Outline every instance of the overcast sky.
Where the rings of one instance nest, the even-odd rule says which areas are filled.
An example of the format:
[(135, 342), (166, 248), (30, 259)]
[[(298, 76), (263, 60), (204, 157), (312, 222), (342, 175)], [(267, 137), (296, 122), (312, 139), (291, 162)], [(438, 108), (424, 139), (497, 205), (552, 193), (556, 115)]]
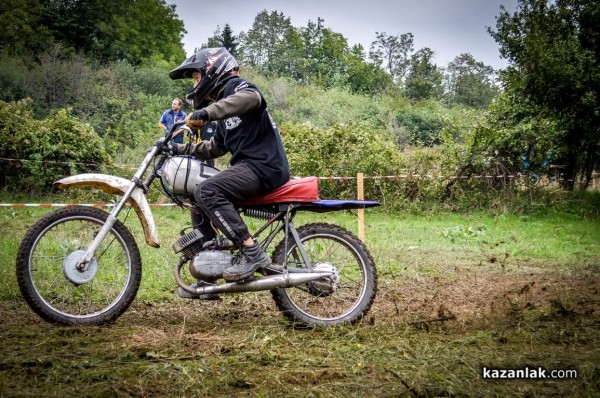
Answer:
[(188, 33), (184, 36), (183, 43), (188, 56), (211, 37), (218, 26), (222, 28), (228, 23), (235, 35), (249, 30), (257, 14), (264, 10), (281, 12), (290, 19), (294, 28), (306, 27), (309, 20), (316, 22), (319, 17), (323, 19), (325, 27), (343, 35), (350, 46), (361, 43), (367, 52), (371, 44), (376, 38), (376, 32), (384, 32), (388, 35), (397, 35), (411, 32), (414, 36), (415, 51), (424, 47), (430, 47), (435, 53), (434, 63), (443, 67), (461, 53), (471, 53), (475, 59), (497, 69), (506, 67), (506, 61), (500, 58), (498, 45), (487, 32), (487, 27), (495, 28), (495, 17), (499, 15), (501, 4), (510, 12), (516, 11), (517, 0), (311, 0), (171, 0), (167, 0), (167, 4), (175, 4), (178, 17), (183, 20)]

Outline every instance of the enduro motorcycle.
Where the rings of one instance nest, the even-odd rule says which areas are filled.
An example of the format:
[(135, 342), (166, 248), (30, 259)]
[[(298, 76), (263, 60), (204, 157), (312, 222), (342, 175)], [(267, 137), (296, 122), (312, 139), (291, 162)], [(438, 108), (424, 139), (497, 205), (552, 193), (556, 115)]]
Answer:
[[(146, 243), (155, 248), (160, 246), (155, 222), (145, 195), (153, 182), (158, 179), (165, 194), (176, 204), (185, 207), (194, 206), (194, 189), (198, 183), (220, 171), (188, 156), (172, 156), (162, 149), (178, 128), (187, 128), (183, 122), (176, 123), (168, 134), (152, 146), (130, 181), (120, 177), (102, 174), (80, 174), (61, 179), (54, 184), (59, 188), (90, 187), (121, 196), (110, 213), (95, 207), (73, 206), (55, 210), (42, 217), (29, 229), (19, 247), (16, 262), (18, 286), (28, 305), (44, 320), (59, 324), (100, 325), (116, 320), (132, 303), (138, 291), (142, 273), (142, 259), (134, 236), (117, 217), (128, 204), (134, 209), (142, 226)], [(318, 179), (314, 177), (294, 179), (272, 192), (235, 205), (242, 215), (266, 221), (252, 236), (267, 253), (271, 252), (272, 263), (245, 280), (228, 283), (222, 279), (223, 270), (231, 265), (238, 248), (222, 235), (205, 243), (199, 230), (183, 229), (172, 247), (180, 257), (175, 267), (175, 279), (179, 287), (191, 298), (199, 296), (269, 290), (278, 309), (296, 326), (323, 327), (358, 322), (369, 310), (377, 293), (377, 273), (373, 258), (364, 244), (350, 232), (340, 226), (324, 223), (312, 223), (296, 227), (293, 221), (297, 213), (306, 211), (320, 213), (378, 206), (379, 202), (346, 200), (321, 200), (318, 196)], [(186, 263), (195, 282), (190, 284), (184, 282), (181, 272)], [(274, 246), (274, 241), (279, 235), (282, 239)]]

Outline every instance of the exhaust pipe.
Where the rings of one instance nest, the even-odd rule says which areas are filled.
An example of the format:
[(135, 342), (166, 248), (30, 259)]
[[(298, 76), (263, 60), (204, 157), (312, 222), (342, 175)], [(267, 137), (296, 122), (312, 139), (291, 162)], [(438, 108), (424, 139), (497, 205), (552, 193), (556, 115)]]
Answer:
[(303, 273), (293, 273), (285, 275), (277, 275), (263, 276), (243, 283), (233, 282), (191, 289), (197, 294), (208, 294), (231, 293), (270, 290), (276, 288), (287, 288), (303, 284), (312, 281), (332, 276), (332, 272), (308, 272)]
[(218, 284), (200, 287), (196, 288), (188, 286), (180, 277), (180, 272), (183, 265), (187, 260), (182, 257), (176, 267), (175, 278), (179, 286), (186, 291), (194, 295), (246, 292), (255, 291), (270, 290), (276, 288), (286, 288), (295, 286), (320, 279), (334, 276), (334, 272), (324, 271), (302, 272), (296, 272), (285, 274), (263, 276), (244, 282), (231, 282), (223, 284)]

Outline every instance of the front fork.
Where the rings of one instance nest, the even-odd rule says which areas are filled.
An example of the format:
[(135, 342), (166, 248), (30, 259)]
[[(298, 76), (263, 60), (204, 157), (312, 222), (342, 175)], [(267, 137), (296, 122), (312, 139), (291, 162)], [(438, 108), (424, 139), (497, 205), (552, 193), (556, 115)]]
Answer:
[(87, 247), (85, 253), (75, 266), (78, 270), (83, 271), (87, 268), (94, 255), (116, 222), (121, 211), (131, 197), (135, 189), (140, 189), (147, 190), (154, 177), (153, 173), (145, 182), (141, 179), (155, 157), (159, 150), (158, 146), (153, 146), (148, 153), (132, 178), (131, 183), (127, 190), (114, 207), (102, 227), (95, 236), (92, 242)]

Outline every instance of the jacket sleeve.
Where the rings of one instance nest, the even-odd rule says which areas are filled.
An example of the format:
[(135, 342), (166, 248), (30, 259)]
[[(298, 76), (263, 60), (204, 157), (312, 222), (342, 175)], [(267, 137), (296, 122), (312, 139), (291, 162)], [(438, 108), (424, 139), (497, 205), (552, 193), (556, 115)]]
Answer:
[(209, 140), (205, 140), (197, 144), (193, 143), (181, 144), (177, 144), (177, 154), (188, 154), (202, 160), (208, 160), (220, 157), (224, 155), (228, 152), (226, 149), (221, 147), (217, 145), (213, 137)]
[(238, 116), (249, 112), (260, 107), (263, 100), (261, 95), (257, 91), (250, 89), (243, 89), (204, 108), (207, 111), (210, 121), (215, 120), (222, 120), (234, 116)]

